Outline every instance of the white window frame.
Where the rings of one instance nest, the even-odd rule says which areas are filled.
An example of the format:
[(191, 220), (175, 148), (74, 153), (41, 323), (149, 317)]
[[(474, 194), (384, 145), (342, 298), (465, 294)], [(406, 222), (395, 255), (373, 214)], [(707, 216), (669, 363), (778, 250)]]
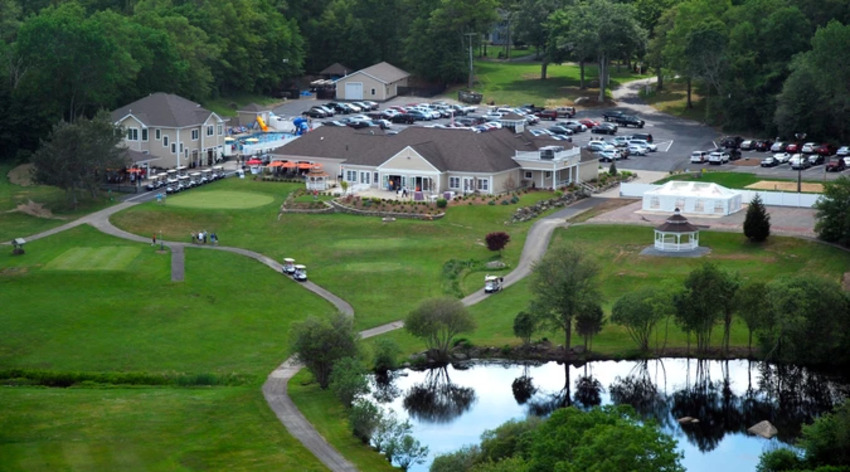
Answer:
[(200, 133), (198, 129), (192, 129), (191, 132), (192, 141), (196, 141), (199, 139), (199, 135)]
[(173, 154), (177, 154), (177, 143), (171, 143), (171, 153)]
[(223, 124), (218, 124), (218, 135), (221, 136), (224, 134), (224, 129)]
[(214, 126), (212, 125), (208, 125), (207, 127), (206, 136), (214, 136), (215, 132)]
[(129, 127), (131, 128), (127, 128), (127, 133), (126, 137), (127, 141), (139, 141), (139, 129), (134, 127)]
[(159, 141), (162, 138), (161, 129), (158, 128), (154, 130), (155, 140)]
[(533, 177), (533, 172), (531, 171), (525, 171), (525, 179), (532, 179)]
[(357, 182), (357, 171), (353, 170), (346, 170), (346, 178), (345, 180), (349, 182)]
[(162, 139), (163, 147), (169, 147), (169, 136), (167, 135), (162, 135)]
[(449, 177), (449, 188), (454, 189), (459, 189), (461, 186), (461, 181), (460, 177)]
[(360, 171), (360, 181), (358, 181), (362, 184), (370, 184), (371, 172), (369, 171)]
[(477, 190), (485, 192), (489, 192), (489, 179), (483, 178), (478, 178), (480, 179), (476, 179), (476, 186)]
[(148, 129), (146, 128), (142, 128), (141, 133), (141, 140), (146, 142), (147, 141), (148, 141), (149, 136)]

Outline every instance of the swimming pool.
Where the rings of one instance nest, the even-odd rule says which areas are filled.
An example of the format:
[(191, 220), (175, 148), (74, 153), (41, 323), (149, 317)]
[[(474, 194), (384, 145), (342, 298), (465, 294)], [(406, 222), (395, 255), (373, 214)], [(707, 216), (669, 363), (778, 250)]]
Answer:
[(280, 132), (267, 132), (265, 133), (258, 133), (237, 138), (237, 140), (242, 144), (251, 144), (246, 140), (253, 139), (257, 139), (261, 143), (267, 143), (277, 141), (284, 141), (291, 138), (296, 136), (290, 133)]

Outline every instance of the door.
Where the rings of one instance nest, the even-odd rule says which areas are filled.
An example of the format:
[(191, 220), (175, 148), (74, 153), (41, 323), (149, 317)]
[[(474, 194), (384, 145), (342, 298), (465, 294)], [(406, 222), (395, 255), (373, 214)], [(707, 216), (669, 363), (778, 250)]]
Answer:
[(363, 100), (363, 83), (345, 83), (345, 100)]

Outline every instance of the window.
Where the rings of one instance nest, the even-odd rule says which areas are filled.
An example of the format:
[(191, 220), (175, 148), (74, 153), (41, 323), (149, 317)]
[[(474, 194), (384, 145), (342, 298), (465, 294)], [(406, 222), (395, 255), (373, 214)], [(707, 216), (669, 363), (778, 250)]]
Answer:
[(372, 88), (371, 91), (371, 95), (374, 96), (376, 95), (376, 89)]
[(169, 138), (167, 135), (163, 135), (162, 138), (162, 142), (164, 147), (168, 147), (169, 143)]
[(460, 178), (458, 177), (450, 177), (449, 180), (449, 188), (451, 188), (455, 189), (460, 188)]
[(171, 153), (176, 154), (177, 152), (177, 150), (176, 143), (172, 143), (171, 146)]
[(155, 138), (155, 140), (161, 140), (162, 138), (161, 131), (162, 130), (157, 128), (157, 129), (154, 130)]
[(546, 178), (550, 178), (552, 176), (552, 172), (550, 171), (545, 171), (544, 176)]
[(365, 184), (369, 184), (370, 182), (370, 172), (361, 172), (360, 175), (360, 183)]
[(524, 175), (525, 175), (524, 179), (531, 179), (533, 178), (533, 174), (532, 171), (526, 171)]
[(142, 141), (148, 141), (148, 129), (143, 127), (141, 135), (142, 137)]
[(489, 191), (489, 180), (487, 179), (478, 179), (477, 182), (477, 189), (480, 191)]
[(137, 141), (139, 140), (138, 131), (140, 131), (136, 128), (128, 128), (127, 131), (127, 140), (130, 141)]
[(214, 126), (210, 125), (206, 127), (208, 128), (207, 129), (206, 136), (214, 136)]
[(184, 149), (182, 141), (180, 144), (179, 142), (179, 146), (180, 152), (183, 152)]
[(218, 135), (221, 136), (224, 134), (224, 129), (222, 124), (219, 124), (218, 127)]
[(356, 182), (357, 178), (357, 174), (356, 171), (351, 170), (347, 170), (349, 171), (346, 171), (346, 181), (352, 182)]
[(697, 213), (701, 213), (705, 212), (704, 200), (700, 199), (696, 199), (694, 205), (694, 212)]
[(195, 129), (193, 129), (191, 133), (191, 136), (193, 141), (197, 141), (199, 138), (199, 130)]
[(660, 207), (660, 201), (659, 197), (652, 196), (650, 200), (650, 209), (659, 209)]

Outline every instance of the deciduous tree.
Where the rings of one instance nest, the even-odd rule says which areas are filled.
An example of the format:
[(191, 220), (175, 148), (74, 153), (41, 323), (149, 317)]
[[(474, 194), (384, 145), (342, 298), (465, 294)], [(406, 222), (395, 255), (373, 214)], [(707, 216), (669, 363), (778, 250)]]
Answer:
[(651, 335), (657, 324), (666, 314), (657, 310), (654, 301), (654, 290), (647, 288), (626, 293), (616, 301), (612, 309), (611, 321), (626, 328), (630, 336), (635, 342), (640, 350), (648, 352)]
[(530, 309), (545, 323), (556, 329), (562, 330), (565, 334), (564, 356), (568, 359), (571, 345), (572, 326), (575, 318), (578, 314), (602, 302), (598, 286), (598, 268), (596, 264), (585, 258), (578, 249), (571, 247), (563, 247), (551, 250), (538, 262), (534, 265), (530, 285), (535, 302)]
[(332, 369), (335, 362), (346, 357), (357, 357), (359, 336), (354, 327), (352, 318), (342, 313), (338, 313), (329, 319), (321, 319), (314, 317), (310, 317), (301, 322), (293, 324), (291, 331), (291, 345), (297, 359), (305, 365), (312, 373), (322, 389), (328, 388)]
[(696, 336), (698, 353), (705, 354), (709, 348), (712, 329), (725, 313), (727, 290), (730, 276), (711, 263), (706, 263), (690, 273), (684, 283), (684, 290), (674, 296), (675, 315), (677, 321), (686, 332), (693, 332)]
[(536, 316), (529, 312), (523, 311), (516, 315), (513, 324), (513, 334), (523, 340), (523, 344), (527, 345), (530, 343), (531, 339), (537, 328), (538, 321)]
[(504, 232), (494, 232), (486, 234), (485, 240), (487, 247), (490, 251), (497, 252), (501, 255), (501, 252), (510, 240), (510, 235)]
[(409, 313), (405, 320), (405, 329), (415, 336), (421, 338), (438, 361), (449, 361), (449, 351), (453, 338), (460, 333), (469, 332), (475, 329), (475, 321), (464, 305), (458, 300), (451, 298), (435, 298), (424, 301), (415, 309)]
[(595, 304), (587, 307), (586, 309), (579, 312), (576, 317), (576, 333), (584, 338), (584, 347), (587, 352), (590, 352), (592, 348), (592, 340), (593, 336), (601, 331), (605, 323), (604, 313), (601, 305)]

